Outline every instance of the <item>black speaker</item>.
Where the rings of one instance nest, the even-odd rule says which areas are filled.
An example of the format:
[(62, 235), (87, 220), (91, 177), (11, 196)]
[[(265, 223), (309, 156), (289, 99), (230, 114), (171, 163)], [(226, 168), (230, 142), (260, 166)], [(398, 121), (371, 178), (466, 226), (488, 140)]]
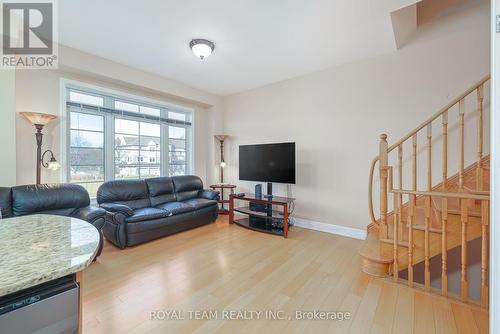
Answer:
[(260, 199), (261, 197), (262, 199), (262, 184), (258, 184), (256, 185), (255, 186), (255, 197)]

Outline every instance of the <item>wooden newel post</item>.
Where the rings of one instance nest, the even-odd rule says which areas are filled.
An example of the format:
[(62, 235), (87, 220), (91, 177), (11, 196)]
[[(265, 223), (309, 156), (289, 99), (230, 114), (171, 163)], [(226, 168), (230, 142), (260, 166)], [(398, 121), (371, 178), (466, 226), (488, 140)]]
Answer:
[(388, 238), (387, 218), (388, 204), (388, 151), (387, 134), (380, 134), (379, 153), (379, 163), (380, 185), (380, 210), (381, 222), (379, 231), (380, 235), (379, 238)]

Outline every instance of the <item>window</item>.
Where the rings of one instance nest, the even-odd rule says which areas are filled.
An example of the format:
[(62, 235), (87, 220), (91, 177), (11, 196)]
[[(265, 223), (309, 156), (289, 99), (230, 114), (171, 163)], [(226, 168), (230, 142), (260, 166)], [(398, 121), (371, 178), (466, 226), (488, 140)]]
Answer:
[(186, 121), (186, 115), (182, 113), (172, 112), (169, 111), (168, 113), (168, 117), (171, 119), (183, 121)]
[(82, 89), (70, 86), (66, 88), (68, 120), (68, 136), (70, 143), (68, 150), (69, 157), (68, 176), (69, 182), (81, 184), (88, 190), (91, 197), (95, 198), (98, 188), (104, 181), (116, 179), (126, 179), (156, 177), (163, 175), (184, 175), (190, 173), (192, 162), (190, 158), (191, 133), (192, 129), (191, 123), (192, 113), (188, 111), (173, 110), (168, 107), (154, 104), (136, 99), (102, 93), (98, 91)]
[(104, 99), (101, 97), (89, 94), (85, 94), (80, 92), (73, 91), (70, 91), (69, 96), (70, 100), (74, 102), (77, 102), (85, 104), (100, 106), (102, 107), (104, 104)]
[[(161, 109), (157, 108), (149, 107), (122, 101), (118, 100), (114, 102), (114, 108), (118, 110), (128, 111), (138, 113), (159, 117), (161, 116)], [(171, 113), (173, 112), (168, 112), (168, 117), (170, 118)], [(179, 115), (185, 116), (184, 114), (180, 113)], [(187, 120), (184, 117), (183, 121)], [(177, 118), (173, 118), (171, 119), (175, 119)]]
[(129, 111), (138, 113), (139, 111), (139, 107), (138, 105), (125, 102), (121, 101), (115, 101), (114, 106), (115, 104), (115, 109), (120, 110)]
[(115, 118), (115, 128), (114, 132), (115, 142), (115, 179), (132, 178), (140, 178), (160, 176), (161, 136), (161, 128), (160, 124)]
[(182, 175), (186, 174), (186, 166), (187, 162), (186, 155), (186, 129), (182, 127), (170, 126), (168, 127), (169, 147), (169, 175)]
[(70, 178), (72, 182), (78, 183), (85, 187), (91, 195), (95, 197), (98, 187), (104, 180), (104, 117), (99, 115), (95, 115), (78, 112), (70, 112)]

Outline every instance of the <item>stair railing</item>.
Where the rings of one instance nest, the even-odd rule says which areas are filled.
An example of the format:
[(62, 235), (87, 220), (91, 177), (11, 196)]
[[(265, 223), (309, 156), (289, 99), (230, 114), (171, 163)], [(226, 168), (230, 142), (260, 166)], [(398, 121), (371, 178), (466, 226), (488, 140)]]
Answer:
[[(484, 102), (484, 86), (491, 76), (487, 75), (428, 119), (391, 146), (388, 145), (386, 133), (380, 136), (379, 155), (373, 159), (370, 170), (369, 179), (369, 211), (371, 222), (368, 229), (378, 227), (379, 237), (385, 239), (389, 238), (388, 223), (388, 193), (393, 194), (393, 232), (394, 261), (392, 269), (394, 279), (398, 281), (398, 257), (399, 243), (398, 239), (402, 238), (403, 195), (408, 197), (407, 215), (408, 237), (408, 285), (413, 288), (413, 227), (415, 222), (417, 197), (424, 198), (424, 289), (431, 290), (430, 273), (430, 252), (429, 237), (431, 217), (431, 206), (432, 198), (441, 199), (442, 213), (440, 220), (442, 236), (441, 245), (442, 261), (441, 265), (442, 295), (448, 296), (447, 271), (447, 243), (448, 199), (453, 198), (459, 199), (462, 231), (461, 236), (461, 282), (460, 297), (463, 302), (468, 302), (467, 279), (467, 243), (468, 205), (470, 200), (481, 201), (481, 304), (486, 308), (488, 304), (487, 269), (488, 259), (488, 224), (489, 192), (484, 192), (482, 187), (484, 175), (483, 156), (483, 146), (484, 126), (483, 122)], [(476, 91), (477, 107), (477, 139), (476, 190), (467, 189), (464, 184), (465, 128), (465, 98)], [(459, 123), (459, 156), (458, 191), (452, 191), (447, 187), (448, 173), (448, 111), (458, 104)], [(442, 181), (439, 192), (433, 189), (432, 178), (432, 123), (441, 117), (442, 139)], [(427, 188), (424, 192), (417, 190), (417, 140), (419, 133), (426, 128), (427, 176)], [(412, 149), (411, 160), (411, 189), (403, 189), (403, 144), (410, 140)], [(374, 173), (377, 161), (380, 181), (380, 219), (376, 219), (373, 206), (373, 183)], [(389, 166), (389, 154), (397, 149), (398, 188), (394, 188), (393, 171), (393, 166)]]

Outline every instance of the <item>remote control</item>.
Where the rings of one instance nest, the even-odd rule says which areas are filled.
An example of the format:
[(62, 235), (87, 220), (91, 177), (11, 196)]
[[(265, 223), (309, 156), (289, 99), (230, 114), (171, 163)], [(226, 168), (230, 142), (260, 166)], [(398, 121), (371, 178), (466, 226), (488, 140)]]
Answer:
[(237, 193), (233, 195), (235, 196), (234, 197), (240, 198), (245, 196), (245, 194), (243, 193)]

